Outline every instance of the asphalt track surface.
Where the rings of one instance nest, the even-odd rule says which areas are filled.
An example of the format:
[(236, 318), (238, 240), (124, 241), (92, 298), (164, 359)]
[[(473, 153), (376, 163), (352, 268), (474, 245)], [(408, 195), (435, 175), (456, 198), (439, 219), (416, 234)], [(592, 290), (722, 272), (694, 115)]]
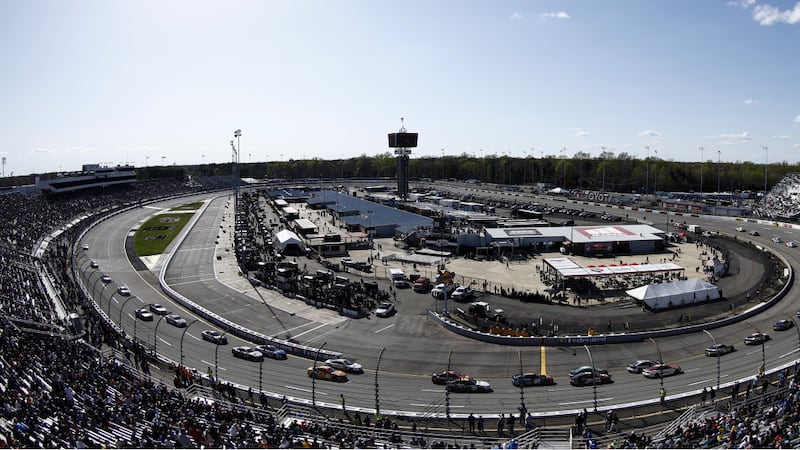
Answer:
[[(524, 389), (524, 400), (529, 411), (539, 418), (556, 413), (570, 414), (597, 404), (599, 410), (657, 400), (661, 382), (625, 372), (624, 366), (634, 359), (657, 359), (657, 348), (649, 341), (620, 345), (597, 345), (589, 347), (596, 367), (609, 369), (616, 382), (594, 388), (569, 386), (567, 372), (590, 361), (583, 347), (516, 347), (492, 345), (451, 334), (428, 318), (432, 297), (399, 289), (397, 299), (401, 313), (385, 319), (349, 319), (327, 310), (318, 310), (265, 288), (254, 288), (236, 273), (235, 267), (219, 261), (217, 255), (229, 257), (218, 243), (231, 231), (230, 196), (217, 194), (168, 201), (139, 208), (111, 218), (90, 231), (84, 239), (91, 249), (80, 252), (77, 261), (87, 286), (102, 309), (128, 333), (154, 346), (163, 356), (179, 362), (183, 346), (183, 363), (202, 372), (215, 367), (221, 379), (304, 401), (312, 397), (312, 380), (304, 373), (313, 361), (291, 355), (287, 361), (266, 360), (261, 364), (231, 357), (230, 347), (249, 344), (231, 335), (227, 346), (216, 346), (199, 338), (202, 330), (215, 328), (185, 311), (162, 293), (157, 282), (158, 263), (150, 270), (128, 259), (125, 244), (136, 226), (162, 209), (209, 198), (209, 207), (177, 250), (166, 274), (167, 283), (183, 295), (238, 324), (269, 335), (306, 345), (338, 351), (365, 366), (365, 374), (350, 375), (347, 383), (316, 381), (313, 394), (317, 403), (338, 408), (339, 394), (345, 394), (348, 407), (374, 408), (376, 404), (375, 368), (380, 351), (385, 348), (380, 364), (378, 398), (384, 414), (444, 414), (446, 399), (443, 387), (430, 383), (430, 373), (450, 367), (491, 383), (495, 391), (487, 394), (449, 394), (450, 415), (516, 413), (521, 401), (519, 389), (512, 386), (510, 378), (521, 370), (535, 372), (543, 370), (554, 376), (558, 385)], [(736, 345), (737, 351), (720, 358), (719, 377), (721, 384), (752, 378), (765, 358), (767, 371), (794, 363), (800, 343), (800, 329), (773, 333), (772, 326), (778, 319), (794, 318), (798, 310), (796, 286), (783, 301), (751, 320), (711, 331), (717, 342)], [(679, 364), (686, 373), (662, 380), (669, 398), (717, 385), (717, 359), (704, 356), (703, 349), (712, 343), (704, 332), (657, 339), (664, 362)], [(800, 240), (797, 230), (766, 225), (747, 224), (748, 229), (758, 229), (762, 237), (746, 237), (783, 255), (793, 267), (798, 267), (798, 250), (770, 242), (770, 236), (781, 235), (785, 240)], [(190, 321), (189, 329), (178, 329), (162, 321), (145, 322), (134, 319), (134, 310), (150, 303), (160, 303)], [(690, 222), (733, 234), (738, 223), (729, 218), (693, 217)], [(763, 346), (743, 346), (742, 338), (757, 329), (771, 334), (773, 339)], [(126, 284), (135, 295), (125, 298), (116, 293), (116, 286)], [(625, 211), (632, 216), (652, 216), (656, 213)], [(104, 273), (115, 280), (107, 285), (99, 280)], [(89, 269), (90, 258), (99, 262), (100, 269)]]

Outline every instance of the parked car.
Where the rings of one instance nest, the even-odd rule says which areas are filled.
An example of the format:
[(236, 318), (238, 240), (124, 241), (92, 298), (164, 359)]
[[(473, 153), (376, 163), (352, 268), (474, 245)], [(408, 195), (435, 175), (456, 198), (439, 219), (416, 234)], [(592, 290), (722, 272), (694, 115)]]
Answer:
[(171, 325), (175, 326), (179, 328), (184, 328), (188, 325), (186, 320), (177, 314), (169, 314), (165, 316), (166, 321)]
[(533, 373), (526, 373), (524, 374), (517, 374), (512, 377), (512, 384), (517, 387), (522, 386), (522, 387), (535, 386), (545, 386), (554, 385), (555, 383), (553, 376)]
[(456, 286), (455, 284), (451, 284), (439, 283), (431, 290), (431, 294), (434, 298), (439, 299), (443, 299), (446, 294), (449, 299), (453, 291), (455, 290)]
[(255, 347), (266, 357), (278, 360), (286, 360), (288, 357), (286, 351), (270, 344), (266, 344)]
[(467, 286), (459, 286), (454, 290), (452, 295), (452, 299), (456, 301), (467, 301), (475, 296), (471, 288)]
[(637, 360), (630, 363), (626, 366), (626, 370), (631, 373), (642, 373), (643, 370), (658, 364), (658, 361), (648, 360)]
[(431, 380), (435, 384), (441, 385), (445, 385), (449, 381), (451, 381), (462, 377), (462, 375), (457, 372), (453, 370), (445, 371), (439, 372), (432, 374)]
[(216, 330), (205, 330), (201, 332), (201, 337), (205, 340), (214, 343), (218, 345), (225, 345), (228, 343), (227, 338), (224, 334)]
[(140, 308), (136, 310), (135, 314), (138, 319), (145, 321), (153, 321), (154, 317), (152, 313), (145, 308)]
[(149, 305), (149, 310), (155, 314), (162, 315), (166, 315), (168, 312), (166, 308), (162, 305), (157, 303), (154, 303)]
[(770, 340), (772, 338), (768, 334), (764, 334), (759, 332), (754, 332), (744, 338), (744, 345), (759, 345), (765, 342)]
[(711, 357), (717, 357), (733, 352), (735, 349), (733, 345), (720, 344), (716, 344), (712, 346), (705, 349), (705, 355)]
[(90, 267), (93, 268), (99, 268), (99, 264), (94, 260), (93, 259), (90, 263)]
[(336, 359), (330, 359), (326, 360), (324, 364), (333, 367), (334, 369), (341, 370), (345, 372), (354, 373), (363, 373), (363, 369), (361, 364), (353, 362), (347, 359), (341, 358)]
[(610, 374), (604, 373), (596, 373), (595, 376), (592, 376), (591, 372), (584, 372), (570, 378), (570, 384), (577, 386), (590, 386), (594, 384), (598, 385), (612, 383), (613, 381)]
[(468, 376), (463, 376), (463, 377), (450, 381), (446, 385), (446, 390), (450, 392), (459, 393), (488, 393), (493, 391), (493, 390), (489, 382), (475, 379)]
[(348, 381), (347, 374), (341, 370), (337, 370), (329, 366), (321, 365), (322, 366), (310, 367), (307, 370), (307, 376), (315, 378), (329, 381), (340, 382), (344, 382)]
[(104, 275), (101, 277), (101, 281), (105, 284), (107, 284), (113, 282), (113, 280), (110, 276), (106, 275)]
[(234, 357), (257, 362), (263, 361), (263, 355), (257, 348), (253, 347), (240, 346), (236, 346), (231, 349), (232, 353)]
[(388, 317), (392, 315), (396, 312), (395, 305), (390, 302), (386, 302), (379, 304), (375, 311), (375, 315), (379, 317)]
[(413, 290), (417, 292), (423, 292), (427, 290), (430, 286), (430, 282), (428, 278), (424, 277), (420, 277), (415, 280), (415, 281), (413, 285)]
[(675, 375), (682, 373), (682, 370), (680, 366), (672, 364), (657, 364), (643, 370), (642, 373), (643, 376), (649, 378), (657, 378)]
[(130, 296), (131, 294), (131, 292), (129, 288), (125, 286), (119, 286), (117, 290), (118, 293), (123, 296)]
[(790, 329), (795, 325), (794, 321), (787, 319), (782, 319), (784, 320), (780, 320), (773, 325), (773, 330), (778, 331), (784, 331)]

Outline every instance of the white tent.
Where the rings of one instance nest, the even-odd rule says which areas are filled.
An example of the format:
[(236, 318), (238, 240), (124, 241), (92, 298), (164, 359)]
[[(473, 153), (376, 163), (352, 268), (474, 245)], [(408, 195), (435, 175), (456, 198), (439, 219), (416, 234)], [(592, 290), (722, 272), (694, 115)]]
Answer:
[(287, 248), (292, 253), (300, 254), (303, 250), (303, 241), (293, 232), (285, 229), (278, 232), (275, 236), (276, 243), (281, 253), (287, 253)]
[(656, 310), (663, 309), (696, 303), (719, 299), (720, 295), (718, 288), (714, 285), (706, 282), (700, 279), (690, 279), (676, 282), (646, 285), (625, 292), (634, 298), (643, 302), (646, 306), (652, 310)]

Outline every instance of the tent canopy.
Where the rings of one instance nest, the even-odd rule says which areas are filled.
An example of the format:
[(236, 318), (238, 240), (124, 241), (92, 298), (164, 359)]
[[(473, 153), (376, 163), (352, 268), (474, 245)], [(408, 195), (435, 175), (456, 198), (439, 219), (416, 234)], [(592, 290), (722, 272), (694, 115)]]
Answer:
[(689, 279), (671, 283), (651, 284), (626, 291), (627, 294), (636, 299), (641, 301), (649, 308), (653, 310), (665, 309), (668, 308), (719, 299), (721, 297), (718, 288), (714, 285), (699, 279)]

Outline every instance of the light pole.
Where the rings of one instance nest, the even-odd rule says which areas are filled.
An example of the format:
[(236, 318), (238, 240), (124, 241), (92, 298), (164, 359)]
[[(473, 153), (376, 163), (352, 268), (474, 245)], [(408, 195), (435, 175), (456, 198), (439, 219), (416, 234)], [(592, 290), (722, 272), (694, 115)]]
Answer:
[(703, 199), (703, 172), (704, 162), (703, 157), (704, 147), (700, 146), (699, 149), (701, 154), (700, 163), (700, 200), (702, 203)]
[(525, 403), (524, 394), (524, 375), (521, 356), (521, 350), (518, 349), (519, 374), (520, 378), (519, 380), (520, 398), (520, 410), (521, 414), (527, 411)]
[(162, 162), (162, 167), (165, 166), (165, 156), (161, 156)]
[[(138, 297), (134, 296), (131, 296), (123, 302), (120, 308), (119, 314), (118, 321), (119, 326), (122, 327), (122, 316), (125, 305), (131, 300)], [(110, 311), (110, 302), (109, 304), (109, 313)]]
[(377, 361), (375, 373), (375, 404), (376, 416), (380, 416), (379, 388), (378, 378), (381, 359), (386, 347), (383, 347), (380, 352)]
[(587, 345), (583, 345), (588, 354), (592, 371), (593, 400), (593, 404), (594, 412), (597, 412), (597, 389), (596, 384), (597, 378), (597, 374), (591, 351)]
[(719, 391), (720, 385), (720, 370), (721, 372), (720, 365), (721, 356), (719, 353), (719, 349), (717, 345), (717, 342), (713, 335), (708, 331), (704, 329), (705, 330), (701, 330), (708, 335), (712, 340), (714, 347), (717, 351), (716, 355), (717, 359), (717, 386), (716, 390)]
[(605, 156), (606, 148), (604, 145), (603, 147), (601, 147), (602, 151), (601, 156), (601, 162), (603, 170), (602, 171), (602, 191), (604, 195), (605, 193), (605, 184), (606, 164), (606, 160)]
[(448, 422), (450, 421), (450, 398), (449, 394), (450, 392), (448, 388), (449, 378), (451, 368), (452, 350), (451, 346), (448, 356), (448, 360), (445, 378), (445, 411)]
[(445, 176), (445, 170), (444, 153), (445, 149), (443, 148), (441, 148), (442, 158), (442, 180), (444, 180)]
[(658, 164), (657, 166), (658, 158), (658, 151), (654, 150), (655, 155), (654, 159), (655, 159), (654, 165), (655, 163), (654, 174), (654, 194), (658, 193), (657, 192), (657, 178)]
[(146, 166), (147, 168), (148, 166), (149, 156), (145, 156)]
[(160, 322), (167, 316), (165, 315), (161, 315), (156, 323), (154, 331), (154, 353), (156, 358), (158, 358), (157, 345), (158, 338), (157, 333)]
[(659, 392), (663, 392), (664, 387), (663, 366), (664, 362), (663, 361), (662, 354), (660, 348), (657, 343), (653, 338), (648, 338), (655, 347), (658, 355), (659, 373), (660, 388)]
[(718, 150), (718, 168), (717, 166), (718, 172), (718, 179), (717, 194), (719, 194), (721, 189), (720, 185), (721, 175), (721, 152), (722, 151)]
[(560, 162), (562, 166), (562, 181), (561, 185), (565, 190), (565, 172), (564, 153), (565, 155), (566, 148), (562, 148), (561, 151), (561, 160)]
[(313, 363), (311, 376), (312, 386), (312, 407), (316, 409), (315, 389), (316, 371), (317, 363), (319, 356), (320, 351), (325, 347), (326, 343), (327, 342), (323, 342), (323, 343), (316, 351)]
[(647, 146), (645, 148), (647, 152), (646, 165), (646, 181), (645, 194), (646, 196), (649, 192), (649, 156), (650, 148), (651, 147)]
[(180, 366), (183, 367), (184, 354), (183, 351), (183, 344), (185, 335), (189, 328), (190, 327), (195, 323), (199, 321), (199, 319), (194, 319), (193, 321), (188, 324), (186, 328), (185, 327), (181, 335), (180, 344)]
[(768, 147), (763, 145), (763, 149), (765, 153), (765, 162), (764, 171), (765, 175), (764, 188), (764, 204), (766, 205), (767, 188), (768, 184), (767, 178), (768, 164)]

